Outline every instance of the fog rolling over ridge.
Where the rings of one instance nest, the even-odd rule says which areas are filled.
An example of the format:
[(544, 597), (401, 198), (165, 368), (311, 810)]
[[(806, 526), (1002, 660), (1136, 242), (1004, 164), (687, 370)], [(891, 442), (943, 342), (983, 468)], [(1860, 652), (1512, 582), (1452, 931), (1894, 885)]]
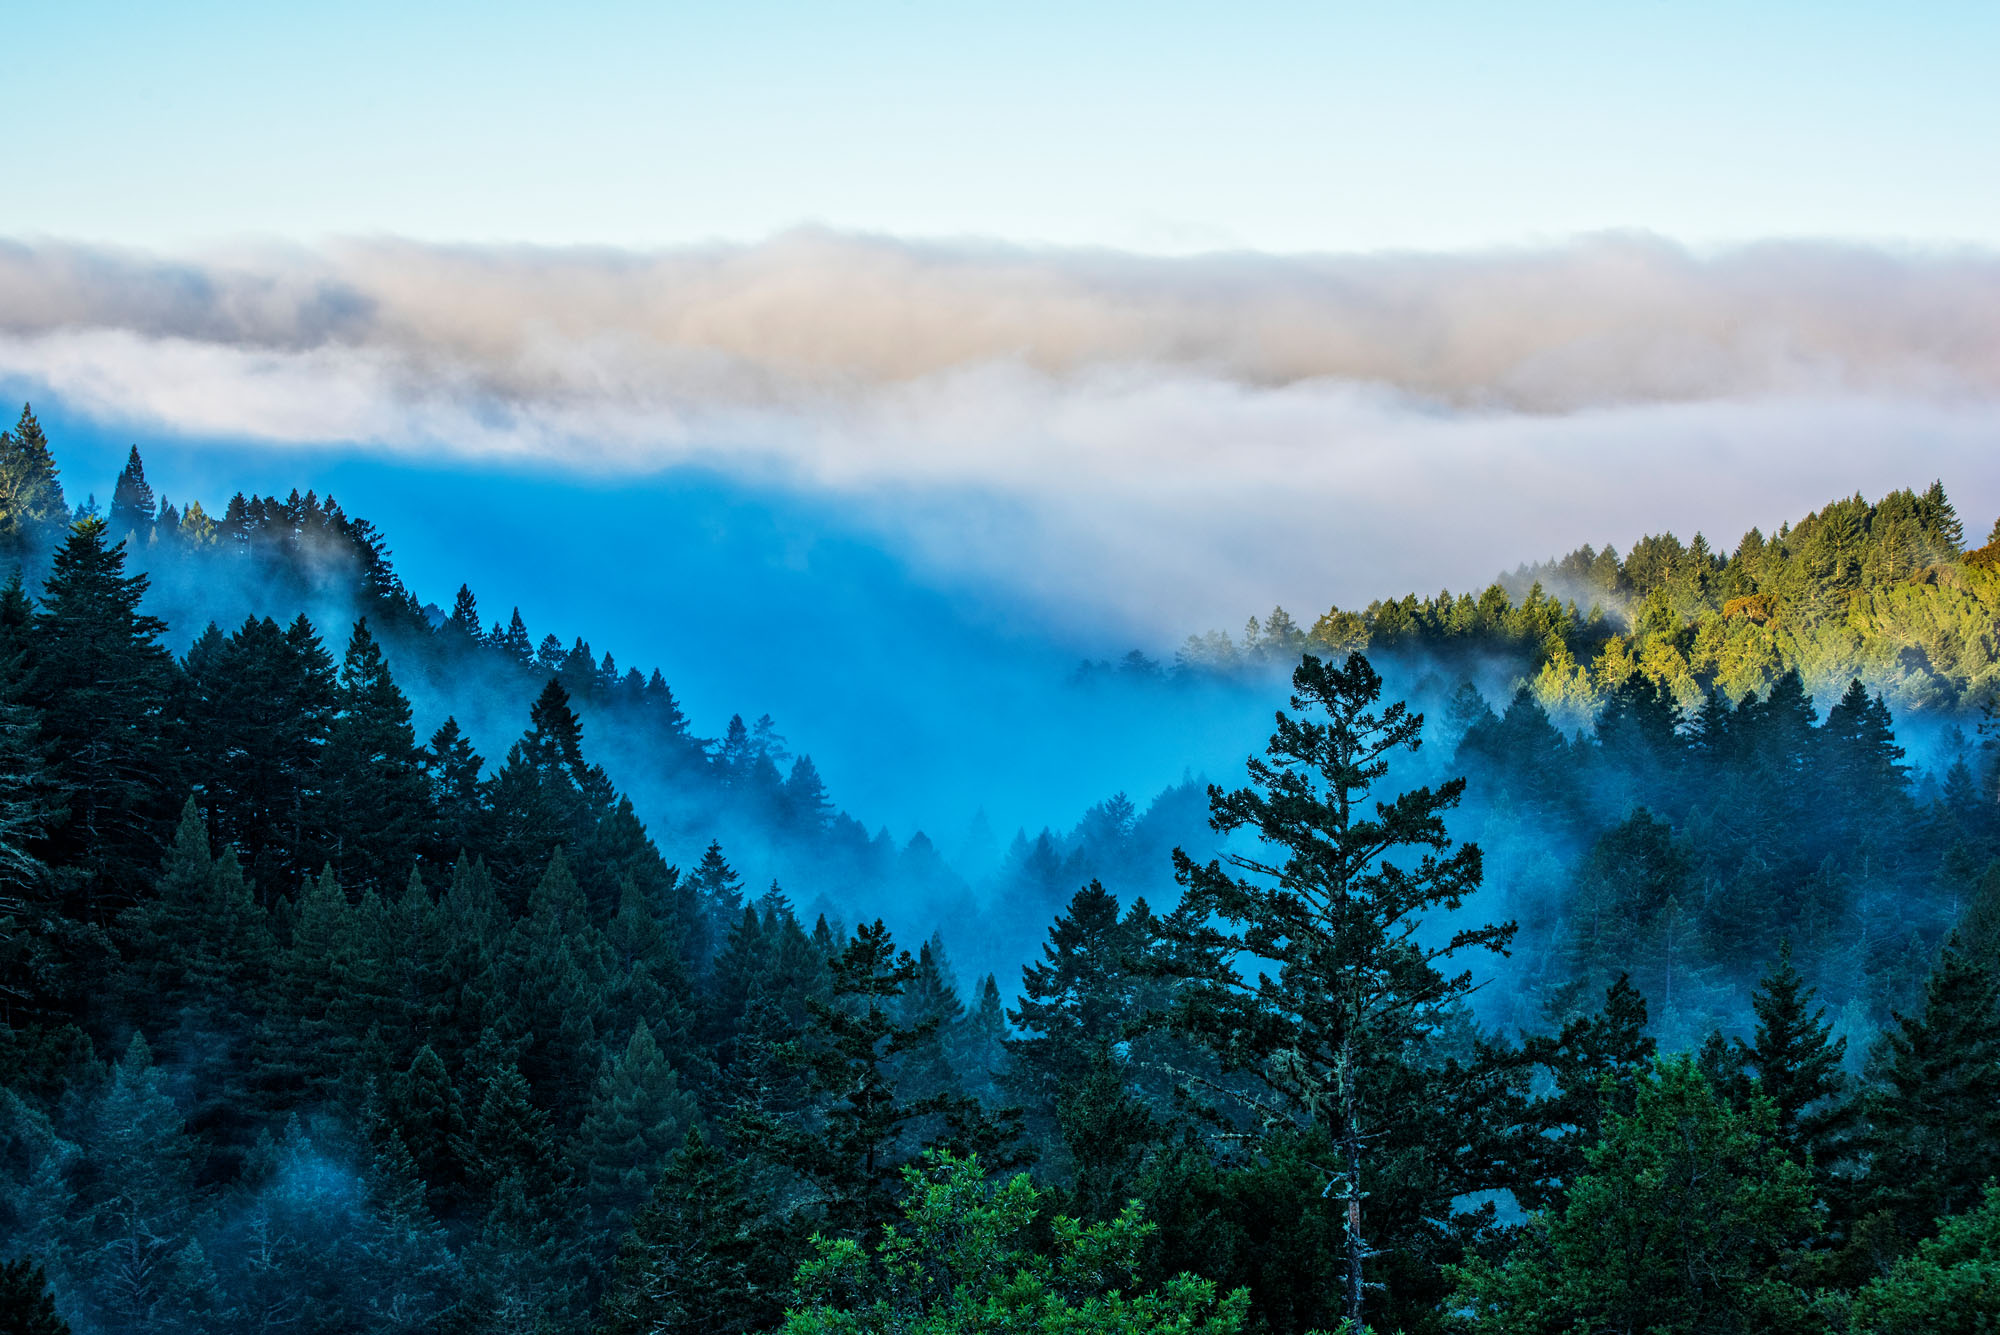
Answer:
[(2000, 509), (2000, 488), (1982, 463), (2000, 416), (2000, 264), (1991, 255), (1784, 242), (1702, 254), (1644, 235), (1594, 237), (1552, 248), (1451, 255), (1151, 258), (961, 242), (921, 243), (808, 231), (757, 244), (643, 252), (346, 241), (319, 249), (244, 247), (176, 258), (39, 241), (0, 246), (0, 377), (26, 393), (51, 395), (112, 433), (350, 449), (381, 460), (448, 460), (612, 483), (692, 464), (756, 488), (817, 499), (936, 586), (1024, 604), (1063, 637), (1106, 631), (1155, 646), (1277, 602), (1309, 611), (1410, 588), (1467, 587), (1523, 559), (1663, 528), (1730, 546), (1743, 530), (1858, 488), (1870, 494), (1941, 476), (1969, 515)]

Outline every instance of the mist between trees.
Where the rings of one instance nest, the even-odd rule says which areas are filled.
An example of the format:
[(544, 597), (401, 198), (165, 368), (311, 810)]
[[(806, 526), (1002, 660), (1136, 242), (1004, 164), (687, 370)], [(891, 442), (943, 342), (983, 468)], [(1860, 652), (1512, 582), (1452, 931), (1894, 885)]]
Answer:
[(1528, 569), (1477, 598), (1407, 599), (1193, 642), (1170, 670), (1137, 655), (1051, 689), (1157, 707), (1161, 728), (1230, 690), (1290, 695), (1244, 787), (1189, 777), (1142, 804), (1116, 793), (1065, 830), (898, 841), (844, 811), (767, 715), (699, 737), (664, 677), (484, 614), (468, 586), (447, 613), (403, 587), (382, 535), (326, 498), (235, 498), (216, 516), (151, 496), (136, 449), (104, 515), (68, 504), (40, 427), (28, 412), (0, 444), (0, 522), (17, 575), (0, 603), (0, 1304), (40, 1330), (1110, 1330), (1573, 1330), (1945, 1330), (1992, 1295), (2000, 1200), (1981, 1188), (2000, 1168), (2000, 737), (1993, 729), (1995, 546), (1970, 551), (1941, 489), (1836, 504), (1729, 557), (1663, 538)]

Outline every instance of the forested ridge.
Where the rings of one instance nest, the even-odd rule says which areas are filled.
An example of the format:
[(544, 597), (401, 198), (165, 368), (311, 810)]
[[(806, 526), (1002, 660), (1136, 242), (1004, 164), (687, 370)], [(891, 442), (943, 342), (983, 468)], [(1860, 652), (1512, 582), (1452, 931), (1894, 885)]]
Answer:
[[(2000, 1300), (2000, 735), (1990, 726), (1996, 563), (1965, 545), (1940, 488), (1847, 513), (1864, 537), (1840, 548), (1827, 512), (1721, 564), (1700, 545), (1525, 573), (1528, 581), (1610, 580), (1594, 616), (1531, 589), (1259, 625), (1250, 648), (1290, 674), (1290, 700), (1240, 782), (1173, 787), (1144, 811), (1118, 794), (1064, 834), (1021, 835), (989, 880), (961, 875), (928, 841), (869, 836), (765, 720), (698, 738), (664, 679), (482, 616), (470, 589), (434, 612), (401, 584), (381, 534), (318, 497), (235, 498), (219, 518), (151, 495), (136, 449), (104, 515), (67, 502), (49, 444), (29, 411), (0, 442), (0, 531), (15, 575), (0, 600), (0, 1328), (41, 1331), (1188, 1332), (1381, 1330), (1978, 1331)], [(1027, 936), (1040, 947), (1018, 976), (954, 970)], [(1962, 725), (1906, 755), (1898, 715), (1927, 709)], [(900, 943), (883, 921), (916, 918), (948, 930)], [(749, 846), (774, 879), (746, 882), (729, 850)], [(418, 735), (414, 697), (457, 711)], [(1588, 701), (1547, 689), (1582, 672)]]
[(1870, 503), (1858, 495), (1835, 501), (1767, 536), (1752, 528), (1729, 554), (1713, 550), (1699, 532), (1686, 544), (1670, 533), (1643, 537), (1622, 558), (1611, 544), (1520, 568), (1479, 592), (1379, 599), (1358, 611), (1333, 607), (1304, 628), (1282, 609), (1248, 623), (1239, 640), (1217, 630), (1189, 638), (1175, 660), (1183, 670), (1227, 674), (1290, 661), (1303, 651), (1336, 655), (1357, 650), (1434, 660), (1443, 668), (1480, 677), (1519, 675), (1565, 730), (1585, 726), (1634, 672), (1668, 691), (1683, 708), (1696, 708), (1710, 691), (1734, 700), (1766, 692), (1784, 673), (1796, 671), (1813, 692), (1833, 696), (1857, 677), (1898, 709), (1942, 714), (1976, 710), (2000, 692), (2000, 519), (1978, 548), (1969, 549), (1965, 527), (1939, 482), (1921, 492), (1902, 490)]

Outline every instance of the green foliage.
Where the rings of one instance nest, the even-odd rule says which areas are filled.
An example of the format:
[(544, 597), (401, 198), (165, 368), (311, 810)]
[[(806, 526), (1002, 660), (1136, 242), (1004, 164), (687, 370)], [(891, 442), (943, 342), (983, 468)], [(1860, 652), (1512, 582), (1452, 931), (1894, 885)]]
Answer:
[(1835, 1328), (1856, 1335), (1987, 1335), (2000, 1328), (2000, 1187), (1988, 1186), (1978, 1207), (1944, 1221), (1937, 1237), (1923, 1241), (1914, 1254), (1898, 1261), (1888, 1273), (1869, 1282), (1852, 1299), (1851, 1306), (1837, 1298), (1826, 1303)]
[(1560, 1210), (1536, 1216), (1517, 1250), (1502, 1264), (1477, 1259), (1456, 1270), (1460, 1288), (1452, 1300), (1466, 1329), (1485, 1332), (1649, 1331), (1667, 1335), (1716, 1335), (1812, 1328), (1805, 1318), (1805, 1296), (1787, 1279), (1788, 1258), (1814, 1234), (1813, 1194), (1807, 1172), (1776, 1144), (1774, 1107), (1761, 1097), (1739, 1113), (1712, 1089), (1689, 1058), (1662, 1060), (1639, 1086), (1632, 1114), (1609, 1116), (1603, 1141), (1586, 1154), (1587, 1167)]
[(1869, 1106), (1867, 1208), (1883, 1215), (1902, 1239), (1915, 1239), (1930, 1231), (1934, 1219), (1974, 1208), (1986, 1181), (2000, 1175), (2000, 980), (1964, 955), (1955, 941), (1946, 948), (1925, 985), (1922, 1009), (1915, 1016), (1901, 1017), (1884, 1036), (1884, 1069)]
[(648, 1335), (665, 1329), (692, 1335), (733, 1335), (774, 1324), (780, 1305), (780, 1275), (774, 1266), (786, 1251), (759, 1218), (732, 1161), (691, 1126), (619, 1247), (613, 1282), (596, 1321), (599, 1335)]
[(904, 1169), (905, 1194), (900, 1219), (870, 1251), (852, 1239), (815, 1239), (815, 1254), (800, 1267), (796, 1281), (799, 1297), (781, 1329), (788, 1335), (1144, 1335), (1232, 1335), (1242, 1329), (1246, 1297), (1241, 1291), (1218, 1299), (1213, 1283), (1180, 1274), (1150, 1293), (1125, 1290), (1149, 1230), (1134, 1207), (1107, 1222), (1086, 1225), (1060, 1215), (1048, 1222), (1052, 1243), (1046, 1254), (1024, 1245), (1039, 1212), (1041, 1196), (1024, 1174), (996, 1186), (987, 1180), (976, 1162), (938, 1153)]

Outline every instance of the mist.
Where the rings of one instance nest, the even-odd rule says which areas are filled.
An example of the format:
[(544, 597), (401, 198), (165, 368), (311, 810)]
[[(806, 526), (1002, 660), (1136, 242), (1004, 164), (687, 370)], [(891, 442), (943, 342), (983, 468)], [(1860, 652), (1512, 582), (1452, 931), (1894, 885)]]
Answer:
[(1140, 257), (962, 242), (921, 243), (807, 231), (756, 244), (645, 252), (432, 246), (386, 239), (166, 257), (50, 242), (0, 246), (0, 381), (21, 395), (52, 396), (103, 430), (156, 439), (351, 453), (389, 463), (507, 470), (564, 485), (626, 486), (691, 468), (760, 494), (808, 498), (937, 591), (1028, 608), (1039, 625), (1068, 642), (1104, 633), (1154, 647), (1281, 603), (1313, 610), (1398, 589), (1476, 586), (1522, 560), (1645, 531), (1706, 532), (1715, 543), (1858, 488), (1873, 494), (1940, 476), (1970, 515), (2000, 512), (2000, 486), (1983, 464), (2000, 420), (2000, 262), (1984, 252), (1921, 252), (1799, 242), (1701, 254), (1646, 235), (1601, 236), (1551, 248), (1448, 255)]

